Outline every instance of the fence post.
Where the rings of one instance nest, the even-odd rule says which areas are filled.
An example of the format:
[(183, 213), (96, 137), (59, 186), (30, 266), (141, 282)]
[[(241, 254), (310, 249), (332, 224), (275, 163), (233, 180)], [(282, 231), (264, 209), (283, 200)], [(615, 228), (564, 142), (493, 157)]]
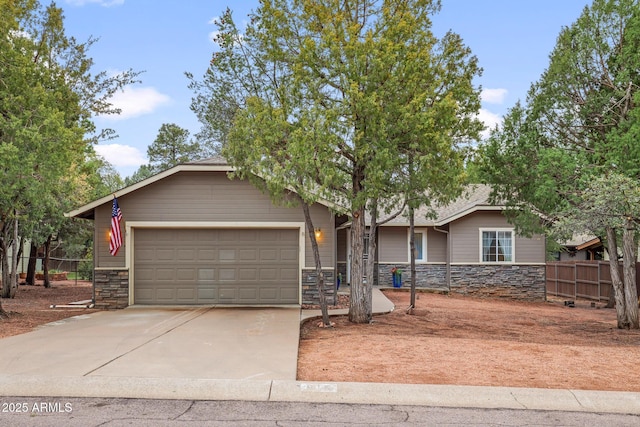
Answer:
[(578, 298), (578, 264), (573, 264), (573, 296), (574, 298)]
[(601, 270), (600, 263), (598, 260), (597, 265), (598, 283), (598, 302), (602, 301), (601, 300)]

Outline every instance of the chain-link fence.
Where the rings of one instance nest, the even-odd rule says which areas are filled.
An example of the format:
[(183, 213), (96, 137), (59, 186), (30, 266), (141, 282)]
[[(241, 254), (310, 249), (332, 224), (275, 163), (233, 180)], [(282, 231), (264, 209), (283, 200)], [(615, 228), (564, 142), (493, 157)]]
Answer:
[[(49, 257), (49, 272), (67, 272), (67, 276), (68, 280), (93, 280), (93, 259), (75, 259), (67, 258)], [(27, 266), (29, 261), (29, 257), (22, 257), (19, 267), (19, 271), (23, 273), (27, 271)], [(40, 273), (43, 269), (42, 265), (43, 261), (42, 257), (36, 260), (36, 271)]]

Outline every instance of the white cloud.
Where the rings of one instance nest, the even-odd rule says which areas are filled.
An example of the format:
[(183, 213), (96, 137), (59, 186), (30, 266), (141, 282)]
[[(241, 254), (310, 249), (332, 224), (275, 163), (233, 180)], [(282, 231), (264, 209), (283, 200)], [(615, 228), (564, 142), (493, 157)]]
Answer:
[(104, 7), (118, 6), (124, 4), (124, 0), (65, 0), (66, 3), (75, 6), (84, 6), (87, 4), (97, 4)]
[(483, 89), (481, 95), (482, 102), (486, 102), (492, 104), (502, 104), (508, 92), (506, 89), (500, 88), (495, 89)]
[(478, 116), (478, 119), (482, 121), (485, 124), (486, 128), (481, 134), (482, 138), (484, 139), (488, 137), (490, 133), (490, 131), (496, 127), (501, 125), (503, 120), (502, 116), (491, 112), (485, 109), (480, 109)]
[(152, 87), (145, 87), (141, 88), (133, 87), (126, 87), (123, 91), (115, 93), (110, 101), (113, 106), (122, 110), (119, 115), (105, 115), (100, 117), (109, 120), (123, 120), (136, 117), (154, 112), (159, 107), (168, 104), (170, 100), (169, 96), (161, 93)]
[(137, 148), (125, 145), (117, 144), (108, 144), (104, 145), (97, 145), (94, 147), (96, 152), (116, 168), (133, 166), (137, 167), (147, 163), (146, 156)]

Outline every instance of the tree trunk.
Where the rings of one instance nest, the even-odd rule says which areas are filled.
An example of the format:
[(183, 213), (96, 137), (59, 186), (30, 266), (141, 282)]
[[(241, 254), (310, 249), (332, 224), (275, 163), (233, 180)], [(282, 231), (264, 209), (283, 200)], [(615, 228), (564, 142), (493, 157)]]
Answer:
[(636, 270), (635, 268), (637, 256), (637, 246), (635, 236), (635, 230), (634, 225), (631, 219), (627, 219), (623, 235), (623, 260), (625, 307), (625, 315), (630, 329), (640, 329), (638, 313), (638, 297), (636, 281)]
[(37, 254), (38, 248), (32, 240), (30, 249), (29, 260), (27, 268), (26, 283), (28, 285), (35, 285), (36, 281), (35, 282), (35, 278), (37, 263)]
[(619, 268), (616, 231), (610, 227), (606, 227), (607, 239), (607, 250), (609, 254), (609, 261), (612, 284), (612, 288), (615, 300), (615, 304), (617, 317), (617, 328), (622, 329), (629, 328), (629, 324), (626, 316), (624, 292), (624, 288)]
[(310, 213), (309, 205), (302, 200), (302, 205), (305, 221), (313, 252), (316, 272), (316, 283), (318, 290), (320, 309), (321, 307), (322, 320), (325, 327), (330, 327), (331, 325), (329, 317), (326, 299), (324, 281), (324, 275), (322, 269), (321, 261), (317, 239), (316, 240), (315, 230)]
[(2, 298), (12, 298), (15, 294), (11, 281), (11, 271), (10, 266), (12, 262), (9, 258), (8, 247), (11, 242), (9, 235), (9, 229), (12, 224), (11, 222), (4, 222), (1, 232), (0, 241), (0, 249), (2, 253), (1, 265), (2, 271), (2, 290), (1, 294)]
[(354, 323), (370, 323), (372, 315), (372, 311), (370, 293), (366, 289), (371, 285), (362, 279), (365, 273), (363, 262), (363, 254), (364, 239), (366, 230), (365, 223), (365, 211), (364, 207), (359, 207), (352, 215), (351, 240), (351, 274), (350, 281), (351, 285), (350, 296), (349, 320)]
[(0, 302), (0, 318), (8, 318), (8, 314), (2, 307), (1, 298), (4, 298), (5, 289), (8, 288), (4, 285), (9, 282), (6, 274), (7, 268), (7, 253), (6, 242), (5, 223), (3, 226), (0, 230), (0, 272), (0, 276), (2, 283), (1, 295)]
[(50, 250), (52, 235), (49, 235), (44, 245), (44, 254), (43, 265), (44, 287), (49, 289), (51, 286), (49, 275), (49, 271), (48, 267), (50, 255)]
[(17, 271), (18, 259), (18, 246), (19, 242), (18, 235), (18, 221), (17, 216), (14, 220), (13, 240), (13, 244), (11, 264), (11, 268), (9, 276), (10, 291), (9, 289), (10, 298), (14, 298), (17, 291), (18, 275)]
[(5, 269), (7, 264), (6, 260), (7, 256), (6, 245), (5, 240), (1, 234), (0, 236), (0, 279), (2, 282), (2, 287), (0, 290), (0, 319), (7, 318), (9, 317), (7, 313), (2, 306), (2, 298), (4, 298), (5, 287), (6, 289), (5, 283), (8, 283), (8, 279), (5, 274), (6, 270)]
[[(376, 199), (370, 203), (370, 221), (369, 228), (368, 253), (365, 269), (365, 274), (367, 286), (366, 287), (366, 298), (371, 308), (370, 312), (372, 312), (372, 289), (375, 282), (375, 268), (377, 248), (378, 212), (378, 204)], [(365, 236), (366, 234), (366, 223), (365, 225)]]
[(416, 304), (416, 274), (415, 251), (415, 225), (414, 216), (415, 214), (414, 209), (410, 203), (409, 208), (409, 220), (410, 230), (409, 234), (410, 254), (410, 264), (411, 280), (410, 287), (411, 285), (410, 298), (410, 312), (412, 313), (415, 308)]

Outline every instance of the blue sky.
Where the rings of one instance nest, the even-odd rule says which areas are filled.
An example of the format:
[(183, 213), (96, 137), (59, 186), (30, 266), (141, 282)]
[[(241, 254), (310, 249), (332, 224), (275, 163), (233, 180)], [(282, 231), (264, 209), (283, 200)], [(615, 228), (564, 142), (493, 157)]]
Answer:
[[(130, 176), (141, 164), (147, 164), (146, 151), (163, 123), (174, 123), (189, 130), (193, 136), (199, 130), (200, 124), (189, 107), (192, 95), (184, 73), (188, 71), (199, 77), (204, 74), (215, 46), (210, 37), (215, 28), (211, 21), (229, 7), (233, 10), (236, 22), (241, 22), (249, 12), (257, 7), (259, 1), (196, 0), (57, 0), (65, 13), (67, 34), (83, 41), (92, 36), (100, 39), (89, 52), (95, 63), (95, 71), (117, 72), (131, 68), (144, 72), (140, 77), (142, 81), (119, 94), (111, 101), (124, 111), (119, 117), (97, 117), (96, 122), (99, 128), (109, 127), (116, 130), (119, 138), (99, 143), (96, 149), (124, 176)], [(537, 80), (548, 65), (548, 56), (555, 45), (556, 38), (562, 26), (568, 26), (576, 20), (590, 0), (442, 0), (442, 11), (433, 18), (433, 31), (440, 36), (450, 29), (458, 33), (478, 58), (484, 74), (477, 82), (483, 89), (483, 102), (480, 117), (491, 127), (500, 122), (502, 115), (519, 100), (524, 100), (531, 83)]]

